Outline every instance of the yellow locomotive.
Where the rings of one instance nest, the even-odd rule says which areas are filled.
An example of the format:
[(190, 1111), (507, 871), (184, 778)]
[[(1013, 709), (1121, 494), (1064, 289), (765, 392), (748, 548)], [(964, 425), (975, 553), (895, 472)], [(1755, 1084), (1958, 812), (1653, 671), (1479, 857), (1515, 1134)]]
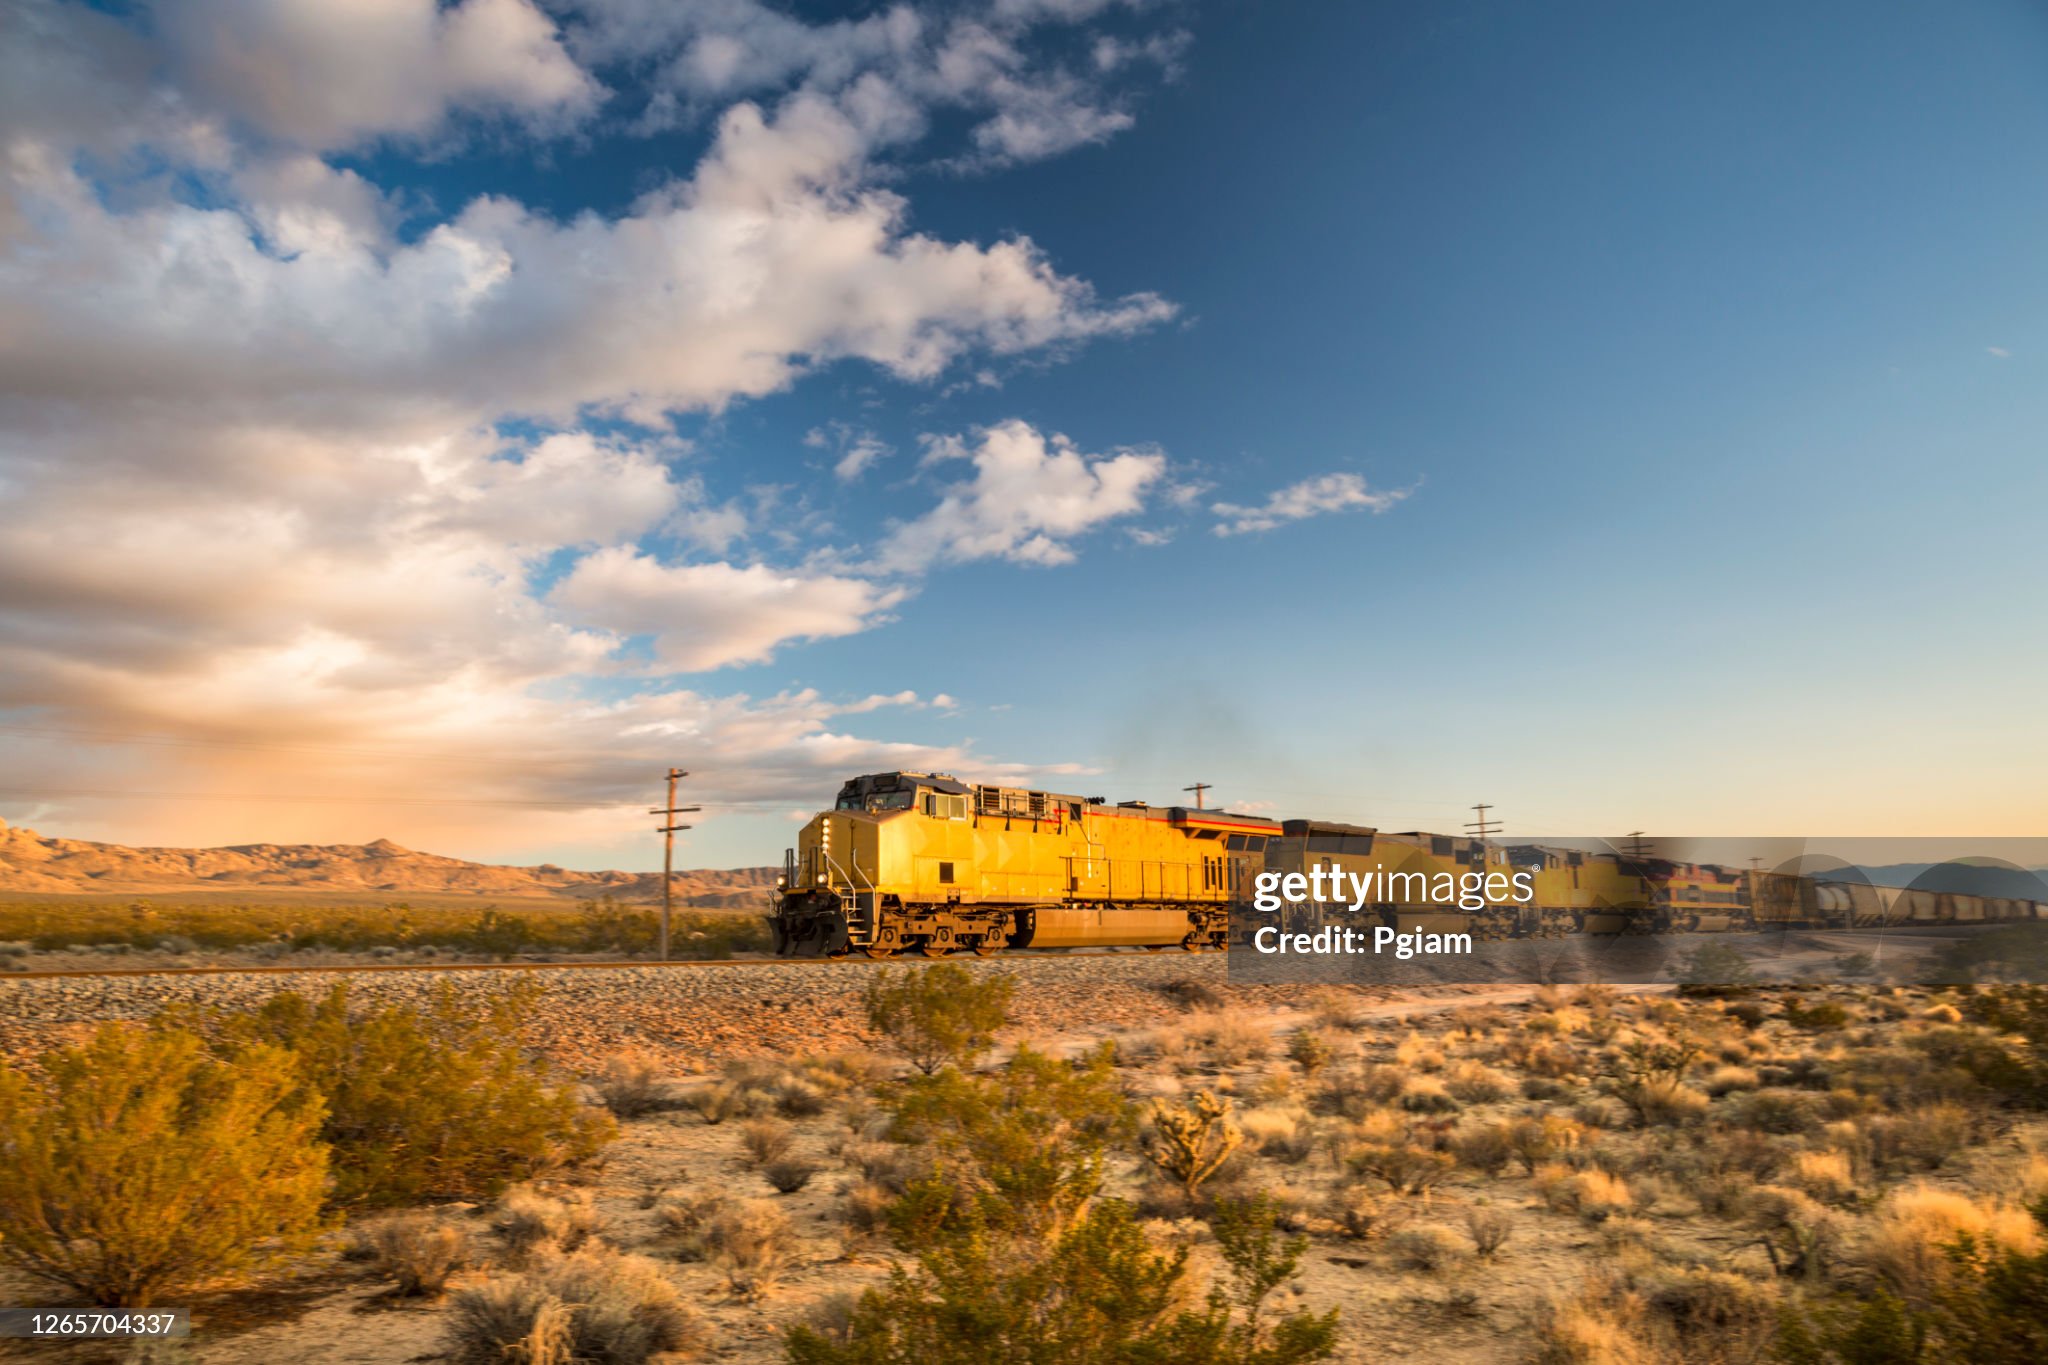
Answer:
[(965, 783), (945, 774), (899, 772), (859, 776), (844, 783), (833, 808), (807, 822), (785, 860), (772, 927), (777, 953), (790, 957), (968, 950), (985, 955), (1009, 947), (1143, 946), (1200, 949), (1226, 943), (1232, 905), (1247, 899), (1268, 840), (1280, 831), (1277, 822), (1219, 811), (1120, 803), (1042, 791)]

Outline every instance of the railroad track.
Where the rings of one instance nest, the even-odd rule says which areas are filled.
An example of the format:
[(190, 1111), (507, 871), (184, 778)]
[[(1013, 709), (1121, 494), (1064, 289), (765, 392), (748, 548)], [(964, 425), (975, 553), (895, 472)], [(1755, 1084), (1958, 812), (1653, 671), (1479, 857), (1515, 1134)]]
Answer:
[[(332, 973), (361, 974), (411, 972), (614, 970), (638, 968), (683, 968), (784, 967), (833, 964), (914, 965), (942, 959), (907, 955), (896, 958), (874, 959), (855, 955), (839, 958), (736, 958), (724, 959), (581, 961), (531, 961), (476, 963), (392, 963), (100, 968), (0, 971), (0, 986), (11, 980), (54, 979)], [(979, 961), (1166, 957), (1166, 952), (1071, 949), (1018, 949), (981, 959), (968, 954), (951, 955), (954, 959)], [(1178, 956), (1208, 955), (1221, 950), (1202, 949), (1179, 952)]]

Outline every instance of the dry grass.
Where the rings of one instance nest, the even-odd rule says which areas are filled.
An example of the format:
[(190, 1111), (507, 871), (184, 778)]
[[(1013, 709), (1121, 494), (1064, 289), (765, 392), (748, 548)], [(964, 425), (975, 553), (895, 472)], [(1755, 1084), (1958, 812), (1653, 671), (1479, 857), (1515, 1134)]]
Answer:
[(1267, 1058), (1274, 1050), (1275, 1042), (1269, 1020), (1254, 1012), (1235, 1008), (1190, 1014), (1184, 1027), (1185, 1036), (1215, 1065), (1232, 1067)]
[(527, 1365), (569, 1365), (573, 1362), (599, 1361), (614, 1365), (639, 1365), (666, 1353), (695, 1354), (709, 1344), (704, 1322), (652, 1260), (595, 1246), (575, 1253), (546, 1255), (521, 1275), (499, 1279), (453, 1296), (447, 1357), (461, 1365), (493, 1365), (514, 1360)]
[(1918, 1184), (1894, 1194), (1878, 1211), (1863, 1253), (1866, 1263), (1886, 1283), (1909, 1301), (1926, 1302), (1954, 1269), (1946, 1249), (1966, 1234), (1980, 1247), (2032, 1254), (2041, 1248), (2039, 1227), (2025, 1211), (2013, 1205), (1975, 1199), (1961, 1193)]
[(377, 1223), (363, 1237), (377, 1271), (393, 1280), (399, 1297), (428, 1297), (441, 1295), (453, 1273), (469, 1263), (473, 1254), (468, 1230), (463, 1226), (427, 1213), (408, 1213)]
[(654, 1060), (640, 1053), (624, 1053), (611, 1059), (595, 1087), (601, 1100), (614, 1115), (623, 1118), (631, 1118), (670, 1107), (674, 1101), (673, 1088), (664, 1077)]
[(517, 1189), (505, 1195), (490, 1223), (504, 1245), (509, 1262), (516, 1265), (542, 1250), (573, 1251), (603, 1231), (604, 1220), (587, 1196), (568, 1200), (547, 1197), (529, 1189)]

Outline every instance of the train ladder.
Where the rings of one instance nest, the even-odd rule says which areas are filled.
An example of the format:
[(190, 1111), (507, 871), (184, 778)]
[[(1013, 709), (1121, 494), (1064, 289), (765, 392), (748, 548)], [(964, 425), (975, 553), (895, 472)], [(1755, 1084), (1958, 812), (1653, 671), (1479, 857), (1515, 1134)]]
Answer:
[[(861, 874), (856, 859), (849, 859), (850, 874), (826, 853), (825, 861), (834, 875), (834, 891), (841, 905), (849, 946), (866, 947), (874, 944), (877, 927), (870, 909), (878, 904), (879, 898), (874, 891), (874, 884)], [(855, 882), (856, 876), (867, 883), (868, 891), (868, 905), (864, 906)]]

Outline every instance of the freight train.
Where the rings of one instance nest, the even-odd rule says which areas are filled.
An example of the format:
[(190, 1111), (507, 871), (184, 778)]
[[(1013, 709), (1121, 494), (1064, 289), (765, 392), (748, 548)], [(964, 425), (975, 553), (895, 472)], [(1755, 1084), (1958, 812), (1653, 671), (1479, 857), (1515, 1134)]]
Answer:
[[(1312, 931), (1341, 909), (1353, 925), (1385, 924), (1400, 932), (1469, 933), (1476, 939), (1779, 928), (1857, 928), (2048, 919), (2048, 905), (2032, 900), (1984, 897), (1670, 860), (1641, 851), (1596, 852), (1301, 819), (1276, 820), (1254, 815), (962, 782), (945, 774), (894, 772), (850, 778), (831, 808), (806, 823), (784, 861), (771, 923), (777, 953), (786, 956), (991, 954), (1008, 949), (1071, 947), (1220, 949), (1261, 923)], [(1494, 889), (1534, 885), (1527, 899), (1394, 900), (1351, 906), (1313, 901), (1283, 906), (1277, 917), (1253, 910), (1254, 888), (1261, 873), (1310, 873), (1422, 873), (1383, 885), (1419, 885), (1446, 874)]]

